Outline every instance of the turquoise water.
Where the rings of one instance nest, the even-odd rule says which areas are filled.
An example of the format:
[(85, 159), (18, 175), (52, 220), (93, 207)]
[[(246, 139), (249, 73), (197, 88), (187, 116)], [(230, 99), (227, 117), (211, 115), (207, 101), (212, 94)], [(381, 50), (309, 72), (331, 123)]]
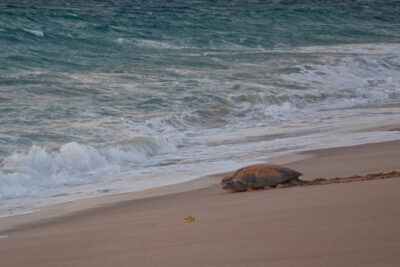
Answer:
[[(374, 103), (400, 101), (400, 1), (140, 1), (22, 1), (1, 1), (0, 7), (0, 199), (10, 200), (47, 195), (52, 190), (69, 186), (105, 180), (128, 174), (134, 179), (138, 175), (181, 171), (203, 167), (206, 158), (213, 162), (240, 162), (231, 153), (236, 150), (228, 136), (238, 130), (281, 125), (291, 120), (309, 116), (317, 118), (322, 111), (330, 111)], [(212, 139), (209, 135), (219, 135), (228, 139)], [(305, 121), (303, 127), (311, 129), (318, 123), (309, 126)]]

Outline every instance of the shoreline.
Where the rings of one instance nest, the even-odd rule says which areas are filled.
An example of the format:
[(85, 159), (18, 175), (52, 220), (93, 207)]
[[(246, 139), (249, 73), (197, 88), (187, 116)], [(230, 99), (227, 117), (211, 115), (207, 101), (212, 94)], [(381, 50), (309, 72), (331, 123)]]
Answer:
[[(93, 209), (100, 209), (104, 207), (116, 206), (121, 203), (126, 202), (165, 196), (174, 194), (194, 191), (212, 187), (219, 184), (223, 177), (234, 172), (234, 169), (230, 172), (220, 173), (201, 177), (187, 182), (156, 187), (140, 191), (115, 194), (71, 201), (42, 207), (35, 210), (17, 215), (0, 218), (0, 233), (16, 231), (20, 229), (70, 216), (78, 214), (84, 213)], [(313, 169), (308, 165), (321, 164), (314, 160), (319, 157), (325, 157), (331, 153), (337, 151), (351, 151), (358, 147), (360, 151), (368, 150), (372, 147), (392, 147), (392, 143), (400, 146), (400, 141), (394, 141), (380, 142), (353, 146), (339, 147), (312, 150), (295, 153), (291, 153), (271, 158), (266, 161), (266, 163), (282, 165), (295, 169), (297, 168), (306, 169), (307, 175), (300, 177), (306, 180), (310, 180), (321, 177), (321, 172), (315, 173)], [(356, 175), (365, 175), (371, 172), (380, 172), (391, 171), (384, 166), (379, 168), (373, 167), (362, 171)], [(334, 176), (349, 176), (357, 174), (349, 171), (339, 172), (335, 170), (336, 175), (325, 175), (325, 178), (334, 178)], [(324, 170), (335, 168), (332, 164), (325, 164)], [(359, 160), (357, 164), (363, 164)]]
[[(129, 193), (99, 199), (84, 200), (52, 207), (53, 211), (61, 210), (65, 215), (38, 219), (27, 222), (27, 218), (36, 214), (21, 216), (25, 223), (6, 231), (1, 231), (0, 248), (1, 253), (0, 264), (6, 266), (55, 266), (65, 265), (128, 266), (133, 261), (141, 266), (167, 265), (186, 267), (189, 263), (194, 266), (289, 266), (295, 264), (306, 266), (396, 266), (400, 261), (397, 251), (400, 244), (400, 215), (396, 212), (396, 204), (400, 199), (398, 192), (400, 182), (398, 178), (316, 186), (295, 187), (230, 194), (223, 191), (220, 186), (221, 174), (179, 185), (169, 186), (149, 192)], [(304, 173), (303, 179), (365, 174), (371, 172), (399, 170), (400, 140), (356, 146), (316, 150), (274, 159), (271, 163), (283, 163)], [(198, 222), (182, 224), (181, 219), (188, 216), (199, 217)], [(250, 248), (249, 254), (244, 255), (239, 252)]]
[[(191, 181), (163, 186), (156, 187), (140, 191), (115, 194), (71, 201), (47, 206), (41, 207), (34, 211), (12, 216), (0, 218), (0, 234), (4, 232), (18, 231), (19, 229), (55, 220), (92, 210), (104, 207), (115, 206), (121, 203), (126, 202), (165, 196), (181, 193), (194, 191), (212, 187), (219, 184), (223, 177), (234, 172), (234, 169), (230, 172), (220, 173), (212, 175), (203, 176)], [(308, 158), (312, 156), (299, 153), (293, 153), (270, 159), (277, 164), (283, 164)]]
[[(345, 121), (321, 131), (328, 133), (327, 129), (333, 130), (332, 139), (319, 136), (316, 140), (310, 139), (309, 130), (305, 132), (301, 129), (291, 128), (288, 133), (276, 132), (276, 129), (260, 128), (253, 132), (242, 129), (236, 132), (232, 140), (239, 143), (250, 141), (252, 150), (240, 150), (238, 154), (251, 155), (251, 160), (246, 164), (242, 162), (250, 159), (245, 156), (239, 156), (237, 161), (228, 166), (213, 166), (211, 170), (205, 171), (200, 168), (191, 173), (180, 174), (179, 179), (171, 180), (176, 174), (172, 175), (168, 173), (164, 175), (156, 174), (150, 175), (143, 180), (147, 182), (153, 179), (158, 182), (151, 185), (156, 187), (141, 189), (130, 187), (125, 189), (121, 186), (128, 185), (129, 178), (112, 180), (97, 188), (101, 190), (91, 191), (84, 187), (72, 187), (66, 191), (58, 192), (37, 200), (18, 201), (6, 203), (1, 207), (4, 216), (0, 216), (0, 231), (12, 228), (29, 222), (61, 216), (98, 206), (100, 204), (105, 204), (127, 200), (186, 191), (202, 188), (219, 182), (211, 179), (222, 172), (232, 172), (239, 168), (253, 164), (265, 162), (280, 164), (285, 164), (312, 156), (312, 151), (323, 148), (342, 147), (356, 145), (361, 143), (386, 142), (399, 139), (400, 116), (391, 116), (389, 121), (387, 114), (378, 121), (376, 117), (373, 121), (361, 121), (356, 125), (349, 121)], [(292, 150), (278, 150), (285, 143), (279, 144), (277, 151), (274, 146), (270, 147), (265, 141), (274, 140), (278, 141), (283, 138), (302, 136), (304, 134), (303, 138), (308, 139), (309, 146), (296, 148), (297, 143), (292, 141)], [(386, 104), (377, 107), (385, 108), (398, 107), (398, 103)], [(333, 142), (338, 135), (345, 139), (339, 139), (340, 144)], [(260, 154), (256, 145), (266, 147)], [(345, 138), (355, 138), (355, 143), (350, 142)], [(364, 108), (375, 107), (375, 104), (365, 106)], [(316, 128), (316, 133), (320, 133), (321, 129)], [(263, 155), (269, 155), (268, 159)], [(272, 155), (268, 154), (271, 149)]]

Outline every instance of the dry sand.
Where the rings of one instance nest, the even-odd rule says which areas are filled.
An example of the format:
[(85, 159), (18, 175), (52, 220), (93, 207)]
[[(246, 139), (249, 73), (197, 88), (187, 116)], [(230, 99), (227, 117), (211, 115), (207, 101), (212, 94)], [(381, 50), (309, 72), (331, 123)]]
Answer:
[[(225, 193), (216, 185), (197, 190), (141, 199), (123, 201), (27, 225), (0, 233), (9, 237), (0, 239), (0, 266), (238, 266), (400, 266), (400, 178), (325, 185), (321, 185), (231, 194)], [(287, 165), (305, 173), (304, 178), (345, 176), (395, 170), (400, 170), (400, 141), (306, 152), (307, 158)], [(197, 222), (184, 223), (179, 220), (189, 215), (197, 217)], [(217, 183), (222, 177), (208, 177), (208, 184)], [(283, 158), (277, 161), (286, 162)]]

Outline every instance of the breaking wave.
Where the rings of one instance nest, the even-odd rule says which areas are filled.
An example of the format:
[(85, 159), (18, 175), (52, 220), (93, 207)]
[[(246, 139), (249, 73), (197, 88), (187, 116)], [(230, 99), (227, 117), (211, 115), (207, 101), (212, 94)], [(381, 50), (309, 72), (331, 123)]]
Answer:
[(66, 186), (78, 183), (84, 183), (94, 179), (105, 178), (111, 175), (114, 177), (135, 167), (135, 164), (142, 162), (155, 154), (169, 152), (175, 148), (171, 144), (160, 142), (147, 138), (137, 138), (131, 144), (127, 144), (110, 147), (95, 147), (74, 142), (64, 144), (59, 147), (50, 147), (32, 146), (26, 153), (15, 153), (3, 159), (0, 165), (0, 199), (6, 199), (18, 197), (31, 197), (40, 194), (45, 190), (61, 186)]

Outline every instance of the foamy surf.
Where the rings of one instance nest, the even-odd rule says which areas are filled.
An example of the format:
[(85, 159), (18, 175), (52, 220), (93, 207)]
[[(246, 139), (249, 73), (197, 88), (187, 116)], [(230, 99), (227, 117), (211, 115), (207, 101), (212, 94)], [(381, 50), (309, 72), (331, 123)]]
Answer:
[[(35, 174), (38, 176), (31, 176), (35, 172), (14, 173), (9, 177), (2, 177), (2, 181), (9, 181), (8, 185), (3, 183), (1, 187), (3, 204), (0, 208), (2, 215), (7, 216), (37, 207), (80, 199), (96, 197), (105, 195), (139, 191), (151, 188), (185, 182), (207, 175), (233, 170), (251, 164), (262, 162), (272, 157), (286, 154), (314, 149), (356, 145), (368, 143), (398, 140), (400, 136), (399, 131), (368, 131), (378, 125), (389, 125), (396, 121), (400, 121), (398, 108), (367, 109), (362, 112), (358, 109), (348, 110), (348, 118), (341, 117), (342, 112), (336, 111), (328, 111), (320, 112), (318, 116), (310, 115), (301, 119), (295, 119), (275, 125), (256, 127), (246, 129), (240, 128), (227, 133), (209, 131), (203, 135), (189, 135), (187, 144), (170, 153), (155, 154), (135, 163), (129, 162), (129, 157), (122, 161), (115, 161), (111, 164), (105, 160), (102, 164), (83, 164), (96, 161), (101, 154), (79, 144), (71, 145), (70, 149), (78, 149), (71, 154), (61, 151), (55, 156), (51, 154), (44, 154), (42, 160), (48, 160), (45, 164), (37, 166), (47, 166), (44, 170), (53, 170), (52, 175)], [(84, 153), (79, 157), (77, 151), (94, 152), (93, 159), (83, 160), (91, 153)], [(33, 161), (37, 156), (21, 161), (24, 163)], [(362, 114), (366, 111), (370, 114), (367, 118)], [(79, 162), (69, 159), (70, 155)], [(42, 149), (39, 153), (49, 153)], [(20, 165), (21, 170), (25, 170), (24, 165)], [(390, 120), (386, 115), (391, 113)], [(16, 179), (19, 174), (22, 178)], [(353, 120), (357, 120), (356, 126)]]
[(106, 178), (115, 174), (119, 174), (132, 168), (137, 164), (144, 161), (149, 157), (167, 150), (169, 145), (165, 144), (162, 148), (162, 143), (157, 143), (153, 140), (143, 138), (133, 143), (118, 144), (113, 147), (100, 147), (96, 148), (88, 145), (79, 144), (75, 142), (65, 144), (59, 147), (48, 147), (32, 146), (27, 153), (15, 153), (3, 159), (1, 163), (0, 185), (0, 199), (6, 199), (18, 197), (29, 197), (40, 195), (43, 190), (63, 186), (68, 186), (80, 183), (84, 183), (101, 178)]

